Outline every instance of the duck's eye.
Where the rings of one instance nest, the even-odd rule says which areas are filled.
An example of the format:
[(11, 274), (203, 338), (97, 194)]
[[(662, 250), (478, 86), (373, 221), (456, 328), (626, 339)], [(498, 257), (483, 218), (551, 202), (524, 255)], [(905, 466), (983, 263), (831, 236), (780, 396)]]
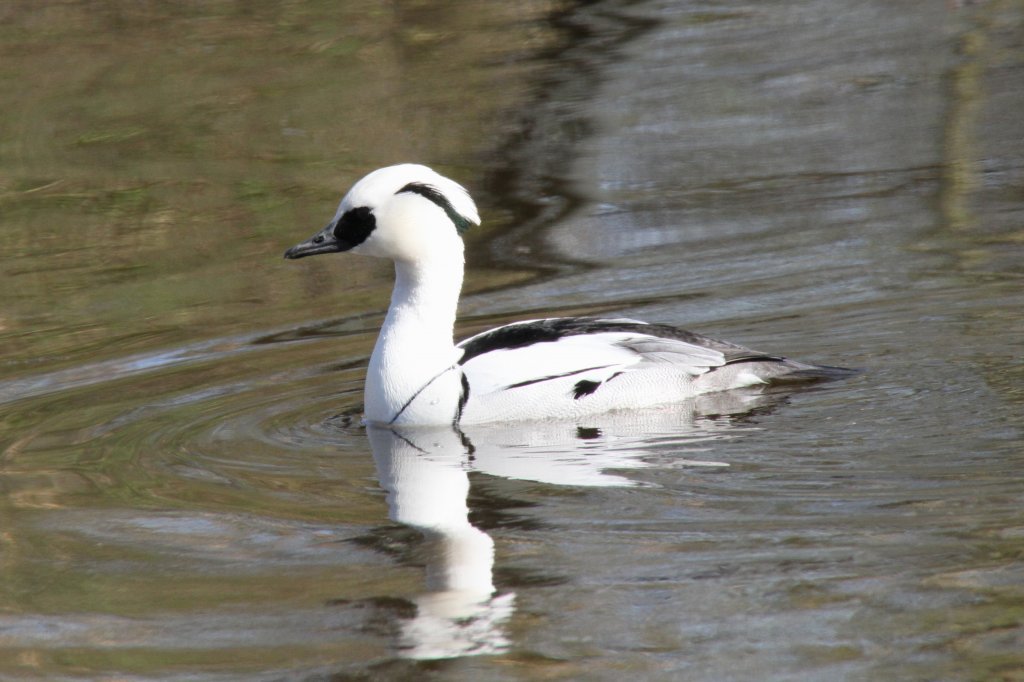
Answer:
[(367, 207), (358, 207), (347, 210), (339, 219), (334, 228), (334, 237), (340, 243), (346, 245), (345, 249), (350, 249), (364, 242), (374, 230), (376, 221), (371, 209)]
[(317, 234), (311, 241), (315, 244), (320, 244), (324, 241), (325, 237), (321, 234)]

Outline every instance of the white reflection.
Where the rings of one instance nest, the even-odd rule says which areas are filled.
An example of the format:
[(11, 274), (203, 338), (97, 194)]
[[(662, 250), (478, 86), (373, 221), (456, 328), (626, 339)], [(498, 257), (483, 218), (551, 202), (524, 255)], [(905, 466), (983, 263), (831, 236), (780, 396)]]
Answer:
[(779, 399), (767, 394), (735, 392), (706, 396), (660, 410), (601, 415), (584, 422), (554, 422), (514, 423), (467, 427), (464, 431), (441, 427), (367, 427), (381, 486), (386, 490), (390, 519), (421, 531), (427, 542), (426, 592), (413, 600), (417, 614), (400, 622), (400, 656), (419, 660), (498, 653), (510, 646), (503, 628), (514, 612), (514, 593), (496, 594), (493, 582), (494, 540), (468, 522), (469, 470), (501, 477), (572, 486), (625, 486), (637, 484), (617, 471), (650, 467), (723, 467), (729, 465), (699, 456), (734, 426), (728, 419), (701, 419), (706, 415), (737, 415), (768, 406)]
[(472, 466), (474, 470), (497, 476), (560, 485), (587, 486), (630, 486), (638, 484), (626, 476), (613, 472), (655, 467), (728, 467), (727, 463), (704, 457), (712, 448), (712, 443), (735, 431), (734, 424), (727, 419), (706, 419), (708, 415), (741, 415), (775, 404), (783, 397), (755, 390), (712, 393), (659, 409), (615, 412), (589, 417), (580, 422), (561, 421), (464, 426), (465, 438), (473, 450)]
[(501, 629), (514, 610), (514, 594), (495, 595), (492, 574), (494, 550), (492, 538), (469, 523), (467, 501), (469, 486), (466, 449), (457, 433), (451, 429), (394, 430), (369, 426), (368, 432), (381, 486), (386, 490), (390, 519), (420, 530), (427, 540), (428, 563), (426, 570), (427, 592), (413, 600), (417, 608), (415, 617), (401, 622), (400, 647), (402, 656), (415, 659), (432, 659), (501, 652), (509, 645)]

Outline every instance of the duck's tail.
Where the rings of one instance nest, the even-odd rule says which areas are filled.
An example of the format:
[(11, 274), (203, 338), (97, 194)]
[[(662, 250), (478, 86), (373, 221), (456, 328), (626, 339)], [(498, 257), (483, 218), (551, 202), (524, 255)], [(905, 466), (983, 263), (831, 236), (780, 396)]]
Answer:
[(864, 369), (849, 368), (834, 366), (810, 364), (783, 358), (782, 364), (786, 366), (787, 371), (778, 373), (770, 379), (771, 383), (811, 382), (818, 381), (832, 381), (850, 378), (863, 373)]

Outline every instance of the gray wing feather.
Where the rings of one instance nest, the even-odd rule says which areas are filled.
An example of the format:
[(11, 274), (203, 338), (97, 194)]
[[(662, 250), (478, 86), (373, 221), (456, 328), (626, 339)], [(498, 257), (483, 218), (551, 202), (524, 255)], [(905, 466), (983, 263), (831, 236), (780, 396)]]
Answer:
[(632, 351), (641, 356), (643, 362), (655, 364), (680, 364), (700, 368), (720, 367), (726, 363), (726, 357), (721, 351), (711, 348), (695, 345), (684, 341), (654, 336), (637, 336), (620, 341), (617, 345)]

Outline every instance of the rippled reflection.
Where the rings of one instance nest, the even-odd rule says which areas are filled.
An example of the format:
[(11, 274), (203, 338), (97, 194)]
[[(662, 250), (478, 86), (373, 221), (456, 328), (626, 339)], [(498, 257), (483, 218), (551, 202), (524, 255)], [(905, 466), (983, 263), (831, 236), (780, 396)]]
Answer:
[[(767, 409), (785, 399), (783, 395), (753, 389), (704, 395), (657, 409), (606, 413), (573, 422), (550, 421), (524, 424), (508, 423), (463, 426), (464, 437), (472, 453), (472, 468), (479, 472), (501, 477), (559, 485), (586, 486), (632, 486), (638, 483), (621, 472), (650, 467), (654, 462), (659, 467), (725, 467), (726, 463), (702, 459), (700, 455), (715, 440), (726, 437), (732, 432), (733, 422), (727, 418)], [(654, 458), (665, 451), (671, 453), (670, 459)]]
[(445, 427), (366, 427), (380, 484), (387, 493), (389, 519), (419, 531), (425, 540), (425, 592), (411, 599), (413, 609), (392, 610), (397, 619), (397, 653), (402, 657), (419, 660), (502, 653), (511, 645), (505, 629), (515, 609), (515, 593), (494, 588), (494, 539), (469, 522), (470, 472), (564, 486), (632, 486), (638, 484), (620, 471), (649, 467), (659, 453), (670, 456), (657, 462), (660, 467), (728, 467), (727, 463), (688, 457), (685, 453), (699, 453), (706, 441), (725, 437), (734, 422), (706, 418), (709, 414), (734, 417), (769, 407), (779, 401), (779, 396), (752, 391), (705, 396), (660, 410), (592, 416), (593, 427), (571, 422), (514, 423), (476, 426), (463, 430)]
[(426, 568), (426, 592), (414, 599), (415, 615), (401, 623), (399, 649), (402, 655), (418, 660), (500, 652), (509, 645), (501, 629), (514, 610), (514, 594), (495, 594), (492, 576), (494, 545), (491, 537), (469, 523), (467, 501), (469, 489), (468, 454), (457, 433), (450, 429), (408, 430), (398, 431), (382, 428), (368, 428), (368, 434), (381, 485), (387, 492), (390, 519), (419, 530), (427, 541), (429, 558)]

